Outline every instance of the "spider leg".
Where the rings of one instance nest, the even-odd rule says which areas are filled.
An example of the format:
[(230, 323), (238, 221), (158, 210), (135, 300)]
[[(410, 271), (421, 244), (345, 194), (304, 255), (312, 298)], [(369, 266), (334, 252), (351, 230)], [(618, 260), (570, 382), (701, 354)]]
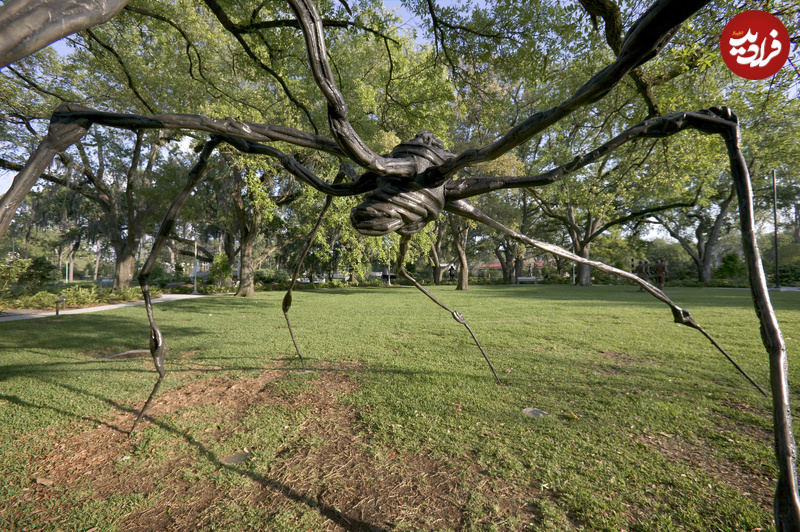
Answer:
[[(761, 338), (769, 356), (769, 367), (772, 396), (773, 424), (775, 436), (775, 453), (779, 469), (774, 508), (776, 530), (800, 530), (800, 486), (796, 471), (796, 451), (789, 397), (787, 349), (770, 299), (756, 239), (752, 186), (748, 168), (740, 149), (740, 130), (737, 116), (727, 107), (714, 107), (696, 112), (677, 113), (648, 120), (628, 130), (592, 152), (540, 176), (502, 179), (498, 182), (456, 184), (448, 188), (446, 210), (487, 224), (524, 242), (549, 252), (628, 278), (671, 307), (675, 321), (696, 328), (733, 362), (729, 355), (693, 320), (687, 311), (676, 306), (660, 290), (628, 273), (597, 262), (582, 259), (558, 247), (531, 239), (514, 232), (488, 217), (461, 199), (493, 189), (543, 185), (559, 180), (560, 176), (583, 166), (628, 140), (637, 137), (667, 137), (685, 129), (695, 129), (703, 133), (719, 134), (725, 142), (739, 206), (741, 231), (754, 307), (761, 326)], [(752, 384), (756, 383), (745, 374)], [(762, 393), (767, 394), (756, 385)]]
[(534, 239), (510, 229), (482, 212), (464, 200), (459, 200), (446, 203), (445, 210), (485, 224), (508, 235), (514, 239), (542, 250), (582, 264), (587, 264), (599, 270), (618, 275), (632, 281), (671, 308), (675, 322), (686, 325), (699, 331), (729, 360), (742, 375), (766, 397), (769, 396), (762, 387), (716, 342), (714, 338), (697, 323), (687, 310), (678, 306), (660, 290), (648, 282), (629, 272), (615, 268), (604, 263), (583, 258), (558, 246)]
[(58, 152), (63, 151), (82, 139), (87, 133), (92, 124), (86, 120), (78, 120), (71, 122), (50, 122), (48, 129), (48, 133), (30, 157), (23, 168), (14, 179), (10, 188), (0, 199), (0, 237), (4, 234), (11, 222), (19, 205), (42, 174), (49, 166)]
[(133, 425), (129, 434), (133, 434), (156, 394), (166, 374), (164, 364), (167, 348), (160, 329), (154, 318), (150, 292), (149, 279), (159, 254), (166, 243), (175, 225), (178, 214), (193, 190), (204, 174), (211, 154), (221, 140), (213, 135), (204, 145), (197, 162), (190, 171), (185, 186), (175, 199), (162, 220), (159, 230), (149, 255), (139, 274), (138, 279), (143, 293), (150, 329), (150, 350), (156, 370), (158, 374), (158, 378), (154, 387)]
[[(333, 196), (327, 195), (317, 221), (309, 236), (303, 249), (297, 259), (293, 272), (291, 281), (282, 303), (282, 309), (293, 344), (304, 371), (309, 371), (306, 366), (295, 337), (288, 314), (292, 303), (292, 291), (297, 282), (302, 266), (303, 262), (309, 251), (317, 232), (332, 201)], [(334, 180), (334, 184), (340, 182), (346, 175), (341, 171)]]
[(408, 248), (408, 243), (410, 240), (410, 235), (401, 235), (401, 239), (398, 252), (397, 267), (398, 272), (435, 303), (449, 312), (457, 322), (465, 326), (487, 363), (496, 380), (498, 385), (503, 385), (486, 353), (477, 338), (475, 334), (464, 318), (462, 314), (450, 308), (437, 298), (410, 275), (404, 267), (404, 261)]

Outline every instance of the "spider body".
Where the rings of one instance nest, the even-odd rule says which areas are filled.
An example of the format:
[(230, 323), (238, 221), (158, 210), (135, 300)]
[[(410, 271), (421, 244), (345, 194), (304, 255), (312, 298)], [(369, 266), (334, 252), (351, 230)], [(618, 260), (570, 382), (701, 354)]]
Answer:
[[(420, 185), (416, 179), (408, 179), (391, 176), (375, 176), (377, 187), (363, 196), (363, 202), (351, 210), (351, 224), (362, 234), (372, 236), (380, 236), (395, 232), (404, 235), (410, 235), (421, 231), (425, 225), (438, 217), (445, 204), (445, 186), (427, 187)], [(455, 155), (443, 149), (443, 143), (427, 131), (422, 131), (414, 139), (401, 143), (392, 150), (390, 156), (396, 158), (414, 158), (417, 178), (428, 168), (439, 165)]]

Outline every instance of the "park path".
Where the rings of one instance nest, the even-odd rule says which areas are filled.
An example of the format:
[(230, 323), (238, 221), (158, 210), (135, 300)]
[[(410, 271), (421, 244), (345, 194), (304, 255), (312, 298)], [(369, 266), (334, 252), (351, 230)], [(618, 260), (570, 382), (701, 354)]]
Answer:
[[(0, 322), (40, 318), (56, 316), (56, 311), (42, 311), (26, 309), (11, 309), (0, 312)], [(137, 306), (144, 305), (144, 301), (133, 301), (120, 303), (73, 309), (61, 310), (58, 314), (63, 315), (87, 313), (97, 312), (130, 306)], [(163, 296), (153, 299), (152, 303), (156, 303), (203, 297), (209, 297), (212, 295), (194, 294), (164, 294)]]

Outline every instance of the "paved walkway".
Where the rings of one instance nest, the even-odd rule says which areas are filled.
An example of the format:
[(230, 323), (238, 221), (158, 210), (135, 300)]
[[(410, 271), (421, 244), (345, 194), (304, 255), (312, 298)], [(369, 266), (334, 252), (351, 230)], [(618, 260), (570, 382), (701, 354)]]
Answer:
[[(49, 317), (56, 316), (56, 311), (44, 311), (24, 309), (11, 309), (0, 312), (0, 322)], [(144, 305), (144, 301), (129, 302), (74, 309), (61, 310), (58, 314), (63, 315), (87, 313), (97, 312), (129, 306), (137, 306)], [(152, 300), (152, 303), (156, 303), (203, 297), (208, 297), (212, 295), (223, 295), (221, 294), (200, 295), (186, 294), (164, 294), (163, 296)]]

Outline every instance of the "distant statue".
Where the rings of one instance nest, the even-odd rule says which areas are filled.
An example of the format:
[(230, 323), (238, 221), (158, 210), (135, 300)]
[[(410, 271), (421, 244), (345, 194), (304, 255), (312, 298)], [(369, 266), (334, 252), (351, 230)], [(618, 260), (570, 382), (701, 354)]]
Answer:
[[(648, 281), (649, 277), (647, 270), (647, 266), (644, 260), (640, 259), (634, 271), (637, 277), (638, 277), (644, 281)], [(639, 291), (645, 291), (641, 286)]]
[(657, 286), (659, 290), (663, 290), (667, 275), (667, 267), (665, 259), (661, 258), (658, 262), (655, 269), (655, 273), (657, 281)]

